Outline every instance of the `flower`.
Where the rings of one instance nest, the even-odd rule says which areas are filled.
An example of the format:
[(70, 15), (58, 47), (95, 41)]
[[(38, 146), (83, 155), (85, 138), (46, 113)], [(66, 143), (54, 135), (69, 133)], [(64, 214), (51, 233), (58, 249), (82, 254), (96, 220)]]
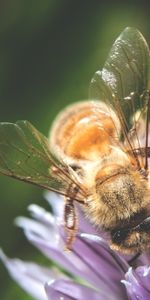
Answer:
[[(46, 193), (46, 197), (53, 210), (53, 214), (36, 205), (32, 204), (28, 208), (32, 217), (31, 219), (24, 217), (20, 217), (16, 219), (16, 224), (24, 230), (25, 235), (29, 241), (51, 260), (56, 262), (61, 268), (61, 269), (52, 266), (51, 268), (40, 266), (34, 263), (28, 262), (24, 262), (18, 259), (10, 259), (5, 256), (1, 249), (0, 256), (2, 261), (13, 279), (26, 291), (35, 299), (40, 300), (44, 300), (48, 299), (53, 300), (70, 300), (74, 299), (79, 300), (131, 300), (136, 299), (145, 300), (150, 299), (150, 269), (147, 265), (149, 257), (145, 255), (136, 260), (136, 268), (131, 267), (128, 262), (129, 257), (124, 257), (113, 251), (102, 236), (97, 233), (97, 232), (83, 216), (78, 207), (79, 221), (79, 229), (71, 251), (65, 251), (65, 233), (63, 229), (62, 222), (63, 202), (61, 197), (53, 193)], [(62, 272), (63, 269), (68, 272)]]

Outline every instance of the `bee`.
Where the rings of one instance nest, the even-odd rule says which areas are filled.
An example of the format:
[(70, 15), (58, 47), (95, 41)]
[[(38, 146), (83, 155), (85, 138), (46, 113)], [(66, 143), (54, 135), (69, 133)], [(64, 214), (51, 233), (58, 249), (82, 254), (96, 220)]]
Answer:
[(144, 38), (136, 28), (126, 28), (117, 39), (111, 49), (102, 71), (97, 71), (92, 79), (90, 86), (90, 100), (74, 103), (58, 114), (52, 125), (48, 139), (41, 134), (36, 128), (27, 121), (19, 121), (15, 123), (0, 123), (0, 172), (5, 175), (40, 186), (45, 189), (57, 192), (65, 197), (64, 208), (64, 225), (68, 234), (66, 246), (70, 249), (78, 228), (77, 215), (75, 203), (79, 203), (86, 217), (98, 228), (102, 228), (110, 234), (110, 245), (113, 249), (129, 254), (150, 250), (150, 188), (149, 169), (150, 147), (149, 143), (150, 129), (149, 119), (150, 113), (149, 71), (150, 63), (149, 49)]

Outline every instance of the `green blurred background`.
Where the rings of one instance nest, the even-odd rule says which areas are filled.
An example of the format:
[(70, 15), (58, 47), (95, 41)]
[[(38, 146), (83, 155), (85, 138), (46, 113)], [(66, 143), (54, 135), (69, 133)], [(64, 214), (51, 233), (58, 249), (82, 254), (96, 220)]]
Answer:
[[(25, 119), (29, 120), (42, 132), (47, 135), (51, 121), (60, 109), (71, 102), (87, 98), (89, 82), (93, 74), (97, 69), (102, 67), (111, 46), (114, 40), (126, 26), (133, 26), (139, 29), (150, 44), (149, 15), (150, 15), (149, 4), (143, 1), (118, 2), (112, 1), (91, 1), (44, 0), (40, 1), (6, 0), (0, 2), (0, 121), (8, 121), (13, 122), (19, 119)], [(39, 259), (39, 252), (26, 242), (22, 232), (13, 225), (14, 218), (19, 215), (26, 215), (26, 208), (28, 204), (33, 203), (48, 207), (43, 197), (43, 192), (38, 188), (7, 178), (0, 176), (0, 245), (10, 257), (19, 257), (30, 260)], [(0, 264), (0, 299), (4, 300), (21, 299), (31, 299), (14, 283), (9, 278), (2, 264)]]

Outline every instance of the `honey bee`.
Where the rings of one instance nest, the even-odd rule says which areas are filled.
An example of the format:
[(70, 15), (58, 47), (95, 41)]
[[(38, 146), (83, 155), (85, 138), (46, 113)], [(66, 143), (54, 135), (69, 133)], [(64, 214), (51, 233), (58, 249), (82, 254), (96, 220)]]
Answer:
[(70, 248), (78, 228), (77, 224), (76, 201), (80, 204), (86, 216), (96, 227), (100, 227), (109, 232), (111, 248), (129, 254), (150, 250), (150, 190), (149, 167), (150, 147), (149, 143), (150, 127), (149, 123), (150, 109), (149, 73), (150, 59), (149, 49), (145, 40), (139, 31), (133, 28), (126, 28), (114, 43), (102, 70), (95, 73), (90, 85), (90, 100), (74, 103), (59, 113), (52, 125), (48, 139), (44, 136), (27, 121), (19, 121), (15, 123), (0, 123), (0, 173), (43, 187), (51, 191), (55, 191), (65, 197), (64, 208), (64, 225), (68, 233), (67, 247)]

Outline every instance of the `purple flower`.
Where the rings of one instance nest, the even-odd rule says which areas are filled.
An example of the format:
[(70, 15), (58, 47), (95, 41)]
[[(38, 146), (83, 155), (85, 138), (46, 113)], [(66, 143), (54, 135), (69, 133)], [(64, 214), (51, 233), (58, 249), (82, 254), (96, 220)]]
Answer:
[[(16, 224), (24, 230), (25, 235), (30, 242), (35, 246), (46, 256), (51, 260), (56, 262), (61, 269), (54, 267), (49, 268), (28, 262), (24, 262), (18, 259), (8, 259), (1, 250), (0, 257), (12, 278), (26, 291), (35, 299), (42, 300), (50, 299), (51, 300), (92, 300), (119, 300), (136, 299), (145, 300), (150, 299), (150, 267), (147, 266), (150, 257), (144, 255), (136, 260), (136, 268), (131, 267), (128, 262), (129, 257), (124, 257), (111, 250), (106, 242), (82, 215), (82, 213), (79, 208), (79, 230), (71, 252), (65, 250), (65, 234), (62, 222), (63, 202), (61, 197), (53, 193), (46, 193), (46, 197), (53, 209), (53, 214), (36, 205), (30, 205), (29, 209), (32, 219), (20, 217), (16, 219)], [(60, 271), (64, 269), (67, 273)]]

